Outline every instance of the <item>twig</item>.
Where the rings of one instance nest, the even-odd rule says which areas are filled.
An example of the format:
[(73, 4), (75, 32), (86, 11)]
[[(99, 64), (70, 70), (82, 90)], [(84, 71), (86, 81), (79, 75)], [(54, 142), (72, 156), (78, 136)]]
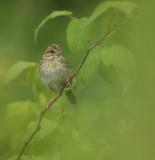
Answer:
[(80, 71), (88, 56), (91, 51), (98, 45), (107, 38), (110, 33), (118, 27), (123, 24), (122, 22), (122, 24), (118, 24), (114, 25), (111, 29), (107, 30), (105, 34), (98, 39), (87, 51), (86, 54), (83, 59), (77, 70), (76, 75), (78, 75)]
[[(62, 95), (65, 88), (67, 84), (68, 83), (65, 83), (61, 91), (51, 98), (47, 105), (47, 107), (42, 111), (41, 111), (39, 119), (37, 124), (36, 127), (33, 132), (28, 139), (24, 144), (17, 158), (17, 160), (21, 160), (21, 158), (24, 152), (32, 140), (33, 138), (41, 128), (41, 123), (43, 118), (45, 114), (61, 96)], [(77, 69), (76, 73), (68, 80), (70, 82), (78, 75), (86, 60), (90, 52), (98, 45), (107, 38), (109, 34), (119, 26), (123, 24), (117, 24), (111, 29), (110, 29), (101, 37), (87, 50), (86, 54), (83, 59), (78, 68)]]
[(43, 119), (43, 117), (48, 110), (61, 95), (62, 95), (64, 88), (63, 88), (60, 93), (57, 94), (53, 97), (52, 98), (48, 103), (47, 107), (40, 113), (40, 116), (37, 124), (35, 129), (31, 135), (28, 139), (24, 144), (24, 145), (21, 150), (17, 158), (17, 160), (20, 160), (25, 150), (30, 143), (33, 138), (40, 129), (41, 127), (41, 123)]

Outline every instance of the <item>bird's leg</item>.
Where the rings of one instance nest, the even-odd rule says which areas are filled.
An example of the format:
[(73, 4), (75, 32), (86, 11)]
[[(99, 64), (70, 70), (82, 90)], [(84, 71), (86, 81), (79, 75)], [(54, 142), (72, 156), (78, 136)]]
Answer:
[[(50, 107), (50, 103), (49, 102), (46, 106), (47, 110), (50, 111), (51, 111), (52, 107)], [(52, 98), (50, 101), (52, 101), (53, 97)]]
[(48, 111), (50, 111), (54, 108), (51, 106), (51, 102), (52, 103), (54, 99), (56, 94), (48, 101), (50, 102), (48, 102), (46, 107)]
[(67, 79), (66, 82), (65, 82), (67, 87), (71, 86), (71, 84), (70, 79)]
[(61, 92), (55, 93), (55, 94), (49, 101), (46, 107), (48, 109), (46, 110), (50, 110), (49, 111), (53, 109), (53, 104), (62, 94), (62, 90)]

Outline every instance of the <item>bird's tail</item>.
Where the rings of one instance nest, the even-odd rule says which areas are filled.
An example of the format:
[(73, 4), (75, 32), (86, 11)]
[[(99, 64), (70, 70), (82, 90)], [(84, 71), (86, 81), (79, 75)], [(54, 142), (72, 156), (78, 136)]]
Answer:
[(71, 104), (76, 104), (77, 103), (77, 99), (73, 92), (70, 90), (66, 90), (65, 92), (67, 97)]

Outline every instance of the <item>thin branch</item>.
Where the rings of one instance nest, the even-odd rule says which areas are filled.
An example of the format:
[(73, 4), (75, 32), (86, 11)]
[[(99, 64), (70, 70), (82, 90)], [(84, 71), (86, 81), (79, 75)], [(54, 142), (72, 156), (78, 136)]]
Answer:
[[(51, 108), (52, 108), (53, 104), (58, 100), (56, 99), (59, 99), (63, 93), (64, 90), (67, 85), (67, 82), (66, 82), (63, 87), (61, 91), (51, 98), (48, 103), (46, 108), (42, 111), (41, 110), (40, 116), (38, 120), (38, 122), (36, 126), (36, 127), (33, 132), (24, 144), (17, 158), (17, 160), (21, 160), (21, 158), (29, 144), (30, 144), (33, 138), (41, 128), (41, 123), (46, 112)], [(111, 29), (110, 29), (101, 37), (87, 50), (86, 54), (83, 59), (78, 68), (77, 69), (76, 73), (68, 80), (68, 82), (72, 82), (73, 78), (77, 76), (78, 75), (86, 60), (90, 52), (98, 45), (108, 37), (110, 33), (114, 30), (119, 26), (123, 24), (117, 24)]]
[(83, 66), (83, 65), (85, 62), (90, 52), (98, 45), (108, 37), (110, 33), (118, 27), (123, 24), (122, 22), (122, 24), (118, 24), (114, 25), (111, 29), (107, 30), (105, 34), (98, 39), (87, 51), (85, 56), (84, 57), (77, 70), (76, 75), (77, 76), (78, 75), (80, 71)]
[(24, 152), (32, 140), (33, 138), (41, 128), (41, 123), (46, 112), (48, 111), (50, 105), (51, 107), (57, 99), (62, 95), (63, 89), (61, 92), (57, 94), (53, 97), (52, 98), (48, 103), (48, 107), (45, 108), (40, 114), (40, 116), (37, 124), (35, 129), (31, 135), (28, 139), (24, 144), (24, 145), (19, 154), (17, 158), (17, 160), (20, 160)]

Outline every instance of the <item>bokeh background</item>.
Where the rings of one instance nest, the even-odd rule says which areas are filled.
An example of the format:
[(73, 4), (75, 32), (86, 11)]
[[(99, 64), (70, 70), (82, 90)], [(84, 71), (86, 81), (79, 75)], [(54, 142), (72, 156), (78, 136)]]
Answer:
[[(133, 53), (137, 62), (136, 78), (128, 92), (122, 97), (120, 92), (119, 83), (114, 84), (107, 81), (106, 76), (104, 78), (103, 70), (97, 73), (95, 77), (79, 94), (80, 104), (76, 112), (67, 101), (64, 95), (56, 105), (55, 113), (49, 112), (46, 118), (52, 120), (57, 120), (60, 111), (63, 118), (59, 122), (59, 127), (53, 132), (48, 134), (51, 125), (56, 125), (49, 123), (46, 132), (41, 140), (34, 140), (24, 155), (29, 159), (44, 160), (67, 160), (73, 159), (106, 160), (153, 160), (155, 157), (155, 108), (154, 98), (155, 94), (155, 76), (154, 72), (155, 64), (155, 11), (154, 7), (155, 3), (153, 0), (135, 0), (139, 7), (137, 15), (117, 32), (109, 41), (109, 43), (115, 43), (123, 45)], [(100, 0), (43, 0), (0, 0), (0, 84), (0, 159), (5, 160), (17, 155), (26, 137), (27, 125), (31, 122), (37, 119), (39, 112), (42, 108), (41, 104), (45, 103), (53, 94), (45, 89), (43, 94), (39, 93), (20, 79), (10, 84), (5, 89), (3, 82), (5, 76), (10, 66), (19, 61), (39, 62), (43, 52), (48, 45), (52, 43), (57, 43), (62, 46), (64, 55), (75, 69), (78, 62), (77, 57), (71, 54), (68, 48), (66, 40), (66, 29), (69, 19), (62, 17), (49, 21), (41, 30), (39, 34), (37, 44), (34, 43), (34, 30), (41, 21), (54, 10), (68, 10), (73, 12), (75, 16), (79, 18), (89, 16), (97, 5), (104, 1)], [(110, 74), (116, 72), (111, 68), (107, 69), (104, 65), (106, 72)], [(80, 130), (77, 129), (75, 117), (77, 117)], [(112, 82), (115, 81), (116, 76), (112, 76)], [(37, 102), (40, 96), (40, 106)], [(21, 78), (25, 78), (24, 73)], [(26, 109), (29, 105), (31, 109)], [(104, 15), (108, 16), (109, 12)]]

